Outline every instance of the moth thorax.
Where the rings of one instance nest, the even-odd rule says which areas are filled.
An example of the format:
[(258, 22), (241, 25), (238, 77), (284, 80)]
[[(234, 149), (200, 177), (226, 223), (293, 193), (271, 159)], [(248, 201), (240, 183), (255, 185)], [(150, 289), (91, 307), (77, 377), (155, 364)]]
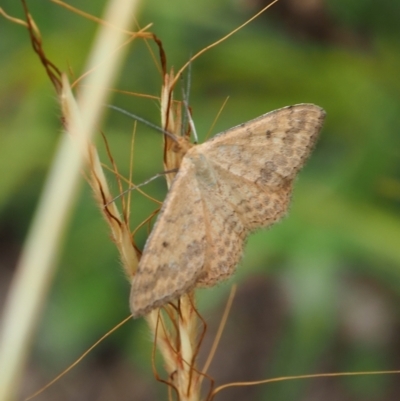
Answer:
[(199, 181), (209, 187), (217, 186), (217, 180), (215, 176), (213, 168), (210, 165), (206, 157), (201, 153), (197, 152), (190, 155), (190, 159), (195, 166), (195, 173)]

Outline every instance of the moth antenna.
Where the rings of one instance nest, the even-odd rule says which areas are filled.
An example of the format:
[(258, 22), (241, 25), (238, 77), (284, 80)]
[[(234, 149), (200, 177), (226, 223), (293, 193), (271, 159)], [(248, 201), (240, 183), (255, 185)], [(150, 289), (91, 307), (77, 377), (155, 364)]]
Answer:
[(194, 143), (198, 144), (198, 138), (194, 123), (190, 112), (188, 103), (183, 88), (182, 89), (182, 95), (183, 101), (185, 108), (186, 113), (184, 114), (187, 116), (189, 124), (193, 134), (194, 139)]
[(115, 197), (110, 201), (104, 205), (105, 208), (118, 199), (129, 192), (134, 190), (145, 185), (146, 185), (156, 179), (166, 174), (172, 173), (176, 173), (179, 169), (172, 169), (157, 174), (145, 181), (140, 184), (131, 186), (127, 189)]
[(107, 107), (117, 111), (130, 117), (145, 124), (150, 127), (166, 135), (171, 138), (174, 142), (178, 142), (175, 136), (171, 133), (148, 121), (141, 117), (136, 115), (116, 106), (112, 105), (106, 105)]

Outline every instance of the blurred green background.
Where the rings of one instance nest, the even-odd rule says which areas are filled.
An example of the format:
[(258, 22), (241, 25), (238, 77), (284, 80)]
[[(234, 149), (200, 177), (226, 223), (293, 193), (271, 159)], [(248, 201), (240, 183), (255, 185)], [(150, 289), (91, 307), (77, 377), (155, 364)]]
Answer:
[[(327, 118), (317, 148), (297, 181), (289, 216), (272, 229), (250, 236), (241, 266), (233, 279), (213, 289), (198, 291), (201, 310), (209, 325), (201, 359), (206, 353), (218, 325), (232, 282), (238, 283), (238, 290), (222, 341), (210, 372), (217, 384), (288, 375), (346, 371), (400, 369), (400, 213), (400, 45), (400, 3), (391, 1), (329, 0), (284, 0), (222, 44), (197, 59), (192, 66), (190, 103), (201, 142), (225, 99), (230, 99), (213, 129), (213, 134), (282, 106), (305, 102), (314, 103), (327, 110)], [(0, 299), (2, 304), (61, 132), (60, 113), (55, 94), (32, 48), (26, 30), (0, 18), (0, 40)], [(107, 227), (95, 205), (85, 181), (71, 223), (54, 282), (38, 331), (20, 394), (28, 395), (59, 373), (108, 330), (129, 314), (128, 300), (129, 288)], [(95, 349), (79, 366), (43, 394), (37, 400), (141, 400), (167, 399), (166, 388), (154, 380), (151, 369), (151, 340), (142, 318), (127, 324)], [(162, 40), (170, 67), (178, 69), (192, 54), (230, 32), (266, 4), (256, 0), (204, 0), (200, 2), (143, 0), (139, 22), (141, 26), (153, 21), (152, 31)], [(400, 398), (400, 377), (390, 375), (295, 381), (224, 391), (215, 400), (392, 400)], [(42, 34), (47, 55), (63, 72), (70, 68), (79, 77), (96, 31), (96, 25), (49, 2), (43, 0), (27, 3)], [(161, 79), (144, 43), (137, 40), (131, 47), (116, 89), (159, 95)], [(134, 177), (138, 183), (161, 171), (161, 136), (140, 124), (137, 130)], [(129, 145), (134, 122), (110, 110), (103, 128), (121, 172), (129, 174)], [(159, 107), (156, 101), (116, 94), (111, 102), (159, 125)], [(136, 194), (133, 200), (134, 225), (156, 207)], [(70, 3), (100, 17), (105, 1), (88, 4), (76, 1)], [(23, 17), (21, 4), (13, 0), (2, 0), (2, 8), (13, 16)], [(162, 178), (148, 186), (148, 191), (162, 201), (167, 188)], [(143, 247), (144, 231), (137, 238)]]

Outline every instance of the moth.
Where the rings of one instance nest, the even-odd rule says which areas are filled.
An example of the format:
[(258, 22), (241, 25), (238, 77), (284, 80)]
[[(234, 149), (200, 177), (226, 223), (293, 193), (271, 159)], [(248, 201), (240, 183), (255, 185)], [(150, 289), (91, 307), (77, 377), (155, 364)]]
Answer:
[(269, 227), (285, 215), (290, 201), (294, 179), (307, 160), (320, 132), (325, 116), (325, 110), (313, 104), (299, 104), (278, 109), (216, 135), (211, 139), (200, 145), (187, 144), (187, 150), (161, 209), (152, 231), (146, 243), (137, 271), (132, 281), (130, 305), (133, 316), (138, 317), (179, 297), (196, 287), (210, 287), (232, 275), (241, 259), (246, 237), (257, 229)]

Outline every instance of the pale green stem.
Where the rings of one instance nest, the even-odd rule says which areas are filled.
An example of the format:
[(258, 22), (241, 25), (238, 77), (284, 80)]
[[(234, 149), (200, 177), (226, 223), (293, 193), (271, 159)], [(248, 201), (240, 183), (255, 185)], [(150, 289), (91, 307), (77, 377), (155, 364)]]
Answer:
[[(49, 174), (10, 288), (3, 313), (0, 331), (0, 401), (11, 401), (15, 399), (34, 333), (55, 271), (57, 258), (69, 217), (73, 208), (81, 175), (85, 154), (77, 151), (67, 135), (63, 135), (54, 158), (54, 162)], [(114, 52), (127, 37), (123, 30), (128, 30), (138, 7), (139, 0), (111, 0), (105, 12), (104, 19), (121, 30), (113, 29), (102, 26), (99, 31), (86, 67), (87, 71), (97, 66), (85, 80), (78, 103), (81, 116), (82, 131), (78, 134), (88, 143), (98, 129), (101, 119), (104, 115), (104, 104), (109, 93), (109, 89), (117, 76), (124, 52)]]

